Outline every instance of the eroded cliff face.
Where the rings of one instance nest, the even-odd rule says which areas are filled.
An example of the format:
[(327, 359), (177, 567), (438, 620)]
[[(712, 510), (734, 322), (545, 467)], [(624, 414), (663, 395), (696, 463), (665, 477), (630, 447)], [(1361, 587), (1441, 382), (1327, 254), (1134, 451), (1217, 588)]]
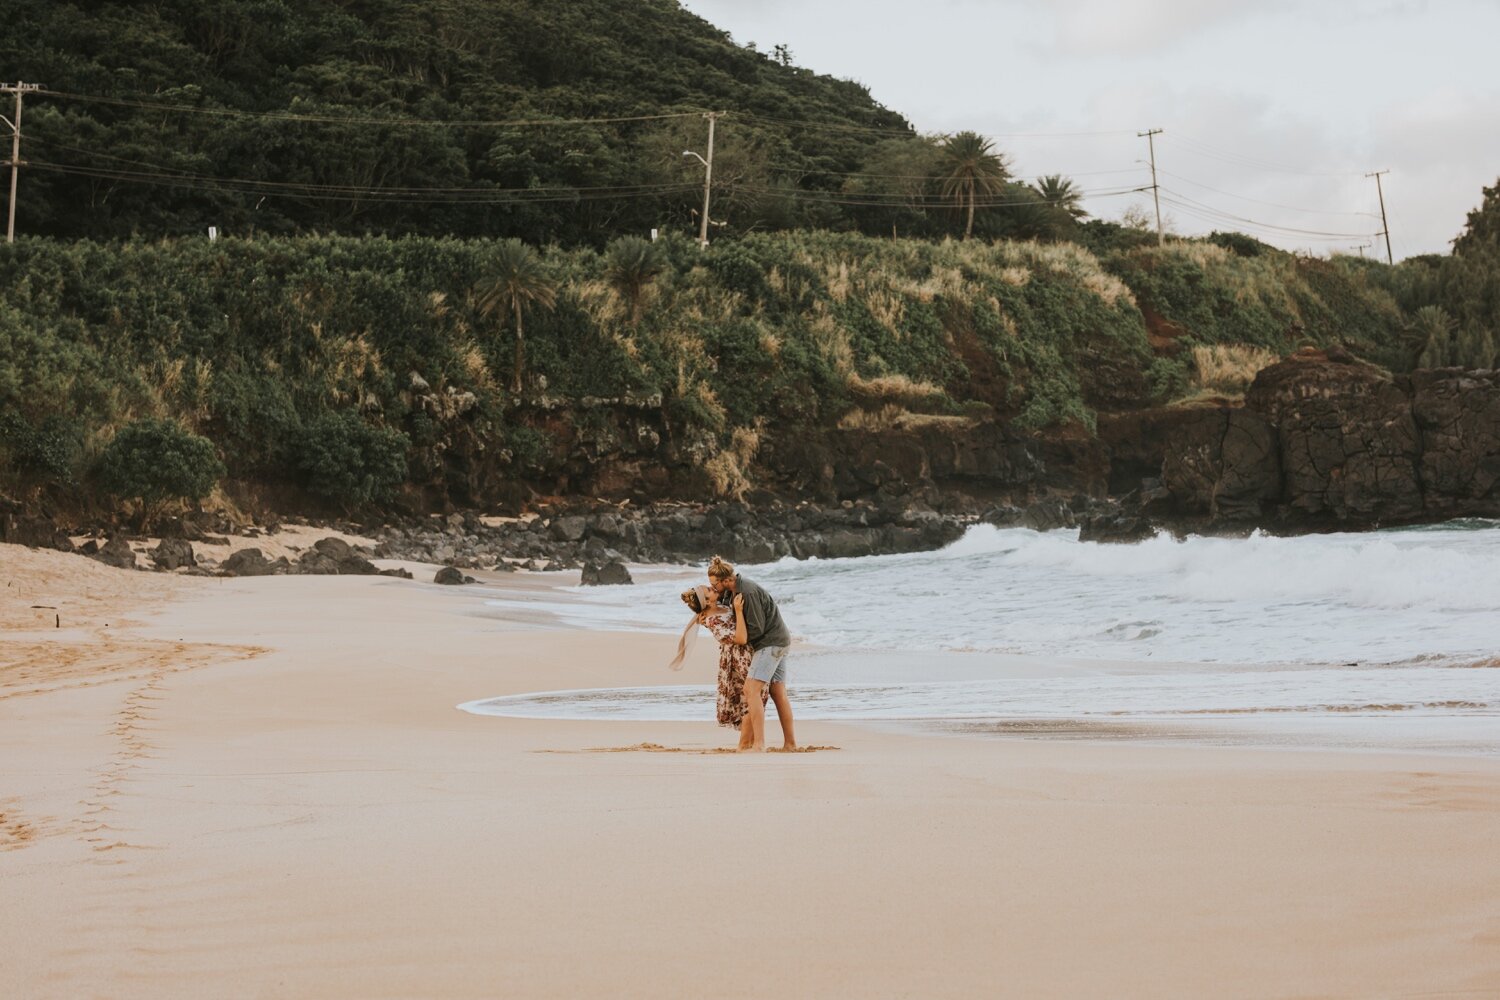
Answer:
[(1198, 405), (1132, 410), (1100, 415), (1097, 434), (1079, 424), (1030, 433), (1000, 420), (914, 415), (880, 428), (761, 427), (755, 450), (728, 460), (712, 441), (675, 436), (666, 414), (648, 407), (598, 405), (587, 411), (549, 413), (546, 430), (556, 449), (531, 481), (475, 484), (477, 506), (500, 495), (513, 504), (537, 496), (589, 496), (611, 501), (706, 500), (723, 491), (723, 469), (728, 467), (752, 505), (776, 498), (825, 502), (906, 497), (949, 510), (980, 512), (996, 504), (1024, 505), (1065, 497), (1083, 514), (1084, 498), (1116, 497), (1173, 526), (1260, 525), (1288, 530), (1364, 526), (1460, 516), (1500, 516), (1500, 372), (1426, 370), (1399, 377), (1344, 353), (1307, 350), (1260, 371), (1241, 404), (1220, 400)]
[(1226, 522), (1252, 522), (1284, 527), (1344, 525), (1355, 527), (1450, 517), (1500, 515), (1500, 372), (1468, 372), (1456, 369), (1426, 370), (1399, 377), (1346, 356), (1306, 351), (1259, 372), (1241, 408), (1203, 408), (1186, 417), (1178, 413), (1161, 439), (1163, 496), (1160, 511)]
[[(722, 538), (720, 544), (761, 554), (778, 535), (773, 514), (803, 504), (878, 510), (899, 537), (863, 537), (856, 547), (838, 535), (786, 543), (786, 551), (899, 551), (941, 541), (911, 518), (932, 515), (1044, 527), (1082, 525), (1086, 537), (1130, 540), (1164, 525), (1176, 531), (1268, 529), (1286, 531), (1356, 528), (1467, 516), (1500, 517), (1500, 371), (1423, 370), (1399, 377), (1340, 352), (1305, 351), (1260, 371), (1242, 404), (1222, 401), (1100, 414), (1097, 433), (1080, 424), (1031, 433), (997, 419), (912, 415), (876, 428), (761, 427), (753, 446), (733, 455), (712, 438), (681, 435), (657, 400), (597, 400), (532, 415), (548, 445), (520, 476), (513, 457), (474, 450), (435, 468), (430, 487), (407, 497), (396, 517), (465, 509), (520, 512), (573, 503), (605, 509), (628, 500), (636, 511), (658, 501), (710, 506), (732, 493), (772, 519), (744, 539)], [(0, 540), (65, 547), (60, 530), (98, 527), (75, 513), (0, 496)], [(239, 510), (264, 521), (298, 511), (286, 497), (236, 495)], [(687, 551), (669, 538), (650, 553)]]

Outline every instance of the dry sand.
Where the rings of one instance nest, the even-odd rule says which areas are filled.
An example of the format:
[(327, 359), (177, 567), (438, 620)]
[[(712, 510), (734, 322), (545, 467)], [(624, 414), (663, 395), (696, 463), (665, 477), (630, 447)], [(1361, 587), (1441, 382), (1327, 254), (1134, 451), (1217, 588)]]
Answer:
[[(112, 570), (79, 557), (0, 547), (0, 997), (933, 997), (1500, 997), (1500, 763), (1486, 759), (971, 739), (805, 722), (800, 737), (841, 750), (791, 756), (585, 751), (590, 748), (714, 749), (733, 737), (710, 723), (674, 724), (541, 722), (477, 717), (454, 710), (464, 700), (530, 690), (682, 681), (665, 669), (662, 637), (529, 630), (472, 614), (476, 590), (370, 577), (187, 579)], [(688, 674), (708, 682), (707, 643)], [(497, 586), (537, 586), (536, 577), (512, 575)]]

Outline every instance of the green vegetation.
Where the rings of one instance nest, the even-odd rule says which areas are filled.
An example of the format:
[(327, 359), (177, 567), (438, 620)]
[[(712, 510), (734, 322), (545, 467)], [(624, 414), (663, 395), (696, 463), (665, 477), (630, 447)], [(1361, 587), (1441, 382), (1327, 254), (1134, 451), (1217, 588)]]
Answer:
[(1411, 316), (1406, 339), (1408, 365), (1451, 366), (1479, 369), (1500, 368), (1500, 180), (1493, 186), (1484, 188), (1482, 204), (1469, 213), (1464, 229), (1455, 240), (1453, 255), (1412, 257), (1393, 268), (1371, 267), (1371, 280), (1381, 283)]
[(100, 455), (96, 471), (98, 482), (105, 492), (121, 500), (138, 500), (142, 505), (142, 520), (149, 525), (165, 502), (182, 500), (199, 501), (210, 493), (226, 470), (217, 457), (213, 442), (185, 430), (173, 420), (146, 419), (133, 422), (122, 428), (104, 448)]
[[(118, 428), (143, 420), (171, 420), (213, 442), (235, 482), (270, 484), (346, 510), (417, 495), (477, 503), (497, 481), (550, 481), (570, 460), (555, 414), (572, 423), (567, 439), (609, 441), (619, 418), (608, 406), (652, 413), (670, 438), (711, 459), (725, 490), (743, 489), (741, 468), (767, 439), (846, 426), (897, 425), (907, 413), (954, 417), (983, 412), (1028, 428), (1092, 424), (1094, 413), (1166, 401), (1187, 390), (1193, 374), (1190, 345), (1249, 345), (1279, 354), (1305, 343), (1352, 342), (1374, 359), (1401, 357), (1412, 321), (1363, 261), (1312, 261), (1271, 250), (1247, 258), (1202, 241), (1093, 253), (1071, 243), (883, 240), (850, 233), (755, 234), (701, 251), (687, 238), (540, 252), (512, 241), (319, 237), (103, 243), (23, 239), (0, 256), (0, 451), (11, 490), (54, 489), (85, 477)], [(1153, 331), (1169, 330), (1180, 346), (1166, 353), (1152, 349)], [(524, 318), (525, 369), (516, 387), (520, 318)]]
[(406, 435), (398, 431), (372, 426), (350, 411), (323, 413), (310, 421), (297, 437), (295, 448), (295, 466), (309, 492), (332, 500), (350, 510), (391, 499), (408, 476), (406, 453), (410, 443)]
[(504, 318), (507, 312), (514, 317), (514, 358), (511, 391), (518, 394), (522, 391), (524, 368), (524, 338), (523, 315), (526, 308), (549, 311), (554, 308), (556, 300), (556, 285), (546, 274), (535, 251), (518, 240), (508, 239), (496, 246), (491, 262), (491, 275), (482, 286), (477, 302), (479, 314), (486, 319)]
[[(974, 132), (922, 137), (858, 85), (797, 68), (784, 44), (763, 55), (666, 0), (374, 0), (242, 0), (76, 3), (15, 0), (0, 47), (10, 77), (45, 82), (50, 92), (28, 98), (18, 243), (0, 252), (0, 490), (65, 502), (91, 481), (148, 506), (201, 497), (218, 477), (345, 512), (383, 504), (483, 503), (508, 483), (563, 489), (575, 473), (628, 439), (654, 441), (725, 496), (748, 490), (757, 454), (790, 435), (1000, 419), (1026, 429), (1089, 429), (1098, 413), (1241, 389), (1263, 363), (1304, 345), (1338, 344), (1399, 372), (1420, 364), (1496, 365), (1500, 348), (1500, 184), (1488, 189), (1451, 254), (1391, 266), (1356, 258), (1306, 259), (1233, 232), (1157, 245), (1155, 233), (1087, 217), (1073, 181), (1055, 174), (1028, 184), (1010, 176), (1003, 153)], [(703, 165), (682, 151), (704, 148), (708, 110), (724, 112), (716, 122), (711, 249), (697, 247)]]
[(15, 0), (0, 38), (0, 63), (11, 77), (44, 82), (49, 92), (27, 98), (21, 233), (96, 239), (179, 237), (215, 227), (229, 235), (365, 234), (516, 238), (529, 244), (602, 247), (615, 237), (698, 230), (703, 166), (682, 151), (705, 149), (707, 111), (718, 111), (711, 232), (716, 239), (769, 230), (824, 229), (930, 237), (1069, 238), (1075, 218), (1069, 206), (1007, 176), (1000, 155), (975, 134), (919, 138), (900, 115), (877, 104), (863, 86), (794, 66), (784, 44), (766, 54), (731, 38), (670, 0), (576, 0), (560, 7), (527, 0), (392, 0), (355, 4), (334, 0), (166, 0), (148, 5)]
[(881, 139), (911, 134), (908, 122), (872, 100), (864, 87), (791, 65), (785, 46), (770, 54), (742, 45), (670, 0), (576, 0), (564, 5), (518, 0), (386, 0), (355, 4), (334, 0), (165, 0), (151, 5), (18, 0), (8, 5), (0, 53), (8, 78), (42, 82), (56, 94), (32, 96), (25, 107), (27, 174), (18, 228), (32, 234), (98, 239), (198, 234), (212, 224), (229, 234), (364, 233), (515, 237), (527, 242), (602, 245), (617, 234), (646, 235), (652, 227), (696, 230), (702, 172), (681, 150), (704, 148), (706, 110), (734, 112), (719, 122), (717, 170), (725, 195), (714, 216), (726, 232), (850, 221), (829, 200)]

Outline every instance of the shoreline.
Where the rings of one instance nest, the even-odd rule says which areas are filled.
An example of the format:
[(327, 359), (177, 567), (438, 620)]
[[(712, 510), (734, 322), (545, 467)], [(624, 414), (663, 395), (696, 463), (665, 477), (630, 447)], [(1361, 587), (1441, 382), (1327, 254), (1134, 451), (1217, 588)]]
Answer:
[(1500, 867), (1487, 862), (1500, 821), (1500, 766), (1487, 760), (1395, 754), (1251, 753), (1238, 749), (938, 737), (816, 721), (799, 727), (800, 741), (840, 749), (802, 755), (622, 752), (648, 743), (688, 752), (727, 746), (733, 736), (713, 724), (480, 719), (453, 708), (466, 697), (640, 683), (661, 673), (659, 636), (507, 628), (461, 613), (473, 592), (381, 577), (177, 580), (5, 547), (0, 562), (25, 604), (68, 604), (77, 624), (41, 630), (14, 601), (0, 619), (0, 937), (0, 980), (18, 997), (196, 997), (217, 991), (240, 995), (400, 997), (760, 995), (771, 969), (793, 995), (878, 996), (1358, 997), (1407, 992), (1500, 992)]

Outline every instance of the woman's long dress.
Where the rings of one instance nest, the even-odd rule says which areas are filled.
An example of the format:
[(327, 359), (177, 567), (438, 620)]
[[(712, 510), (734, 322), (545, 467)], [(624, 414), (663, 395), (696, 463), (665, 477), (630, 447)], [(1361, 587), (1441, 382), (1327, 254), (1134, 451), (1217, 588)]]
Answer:
[[(753, 652), (748, 645), (734, 644), (735, 620), (733, 610), (726, 608), (711, 615), (705, 623), (719, 643), (719, 658), (717, 708), (717, 718), (720, 725), (738, 728), (747, 710), (744, 689)], [(763, 706), (768, 699), (768, 687), (761, 690)]]

